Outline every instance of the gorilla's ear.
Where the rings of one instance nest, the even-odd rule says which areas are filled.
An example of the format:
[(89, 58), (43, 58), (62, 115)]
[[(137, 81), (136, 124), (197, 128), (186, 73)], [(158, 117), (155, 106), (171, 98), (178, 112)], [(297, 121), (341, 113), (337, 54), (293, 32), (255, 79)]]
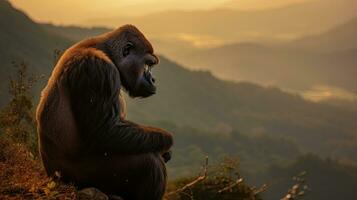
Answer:
[(130, 42), (127, 42), (123, 48), (122, 52), (123, 56), (124, 57), (125, 57), (130, 54), (130, 52), (134, 46), (134, 44)]

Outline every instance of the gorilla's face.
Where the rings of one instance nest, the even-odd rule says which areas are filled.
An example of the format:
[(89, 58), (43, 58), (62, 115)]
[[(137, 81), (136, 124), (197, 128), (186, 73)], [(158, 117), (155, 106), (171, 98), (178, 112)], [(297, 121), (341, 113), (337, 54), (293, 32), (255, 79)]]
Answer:
[(152, 74), (152, 69), (154, 65), (158, 64), (159, 61), (156, 55), (153, 54), (153, 50), (151, 45), (145, 38), (136, 36), (128, 39), (123, 45), (121, 49), (120, 55), (121, 57), (118, 68), (119, 70), (122, 84), (128, 92), (130, 96), (135, 97), (147, 97), (152, 95), (156, 93), (155, 79)]

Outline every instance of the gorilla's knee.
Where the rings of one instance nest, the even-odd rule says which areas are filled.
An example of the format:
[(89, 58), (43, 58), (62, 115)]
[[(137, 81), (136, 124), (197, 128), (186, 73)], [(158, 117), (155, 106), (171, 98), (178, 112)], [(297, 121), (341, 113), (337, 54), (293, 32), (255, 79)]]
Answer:
[(140, 183), (141, 187), (137, 187), (141, 189), (141, 191), (137, 191), (138, 196), (137, 199), (150, 199), (155, 200), (162, 199), (163, 196), (165, 192), (166, 184), (166, 170), (165, 166), (164, 161), (160, 155), (158, 154), (148, 153), (150, 154), (146, 154), (144, 159), (143, 160), (142, 170), (140, 171), (144, 172), (142, 179), (145, 180)]
[(71, 177), (70, 181), (74, 181), (79, 188), (91, 187), (95, 187), (108, 194), (117, 194), (121, 196), (125, 199), (142, 200), (161, 200), (165, 192), (166, 184), (166, 169), (163, 158), (159, 154), (151, 153), (146, 153), (148, 154), (135, 155), (99, 157), (86, 157), (69, 162), (67, 170), (64, 170), (62, 178)]

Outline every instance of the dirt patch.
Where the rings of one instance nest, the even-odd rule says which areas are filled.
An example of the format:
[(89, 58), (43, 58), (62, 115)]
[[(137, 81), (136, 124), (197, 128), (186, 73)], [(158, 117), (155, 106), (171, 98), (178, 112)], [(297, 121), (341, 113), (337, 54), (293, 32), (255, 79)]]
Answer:
[(77, 199), (77, 193), (75, 187), (56, 182), (47, 177), (39, 159), (35, 158), (27, 149), (25, 145), (12, 143), (6, 139), (0, 138), (0, 199), (9, 199), (13, 200), (20, 199)]

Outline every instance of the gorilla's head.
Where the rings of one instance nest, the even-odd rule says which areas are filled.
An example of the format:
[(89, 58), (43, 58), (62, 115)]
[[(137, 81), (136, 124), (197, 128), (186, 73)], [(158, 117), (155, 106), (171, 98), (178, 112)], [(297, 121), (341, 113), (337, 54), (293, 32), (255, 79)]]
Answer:
[(110, 37), (112, 39), (110, 43), (111, 47), (111, 56), (120, 73), (121, 82), (125, 90), (133, 97), (147, 97), (153, 95), (156, 91), (155, 80), (152, 74), (152, 69), (154, 65), (158, 64), (159, 60), (157, 56), (154, 54), (152, 45), (150, 43), (145, 37), (135, 26), (130, 25), (126, 25), (121, 27), (113, 32)]

